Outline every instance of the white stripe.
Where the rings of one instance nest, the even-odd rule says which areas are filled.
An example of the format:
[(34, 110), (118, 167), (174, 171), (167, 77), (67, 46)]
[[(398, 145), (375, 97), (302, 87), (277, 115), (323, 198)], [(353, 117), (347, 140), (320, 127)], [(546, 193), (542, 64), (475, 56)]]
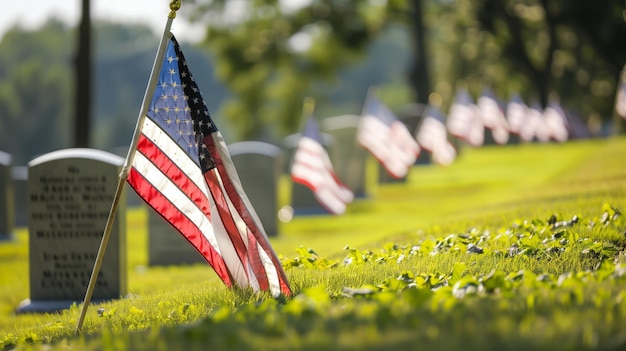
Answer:
[(261, 260), (266, 271), (270, 290), (272, 295), (275, 297), (279, 296), (281, 294), (280, 281), (278, 271), (278, 267), (275, 267), (270, 256), (268, 254), (261, 246), (258, 242), (257, 244), (257, 249), (260, 255)]
[[(228, 269), (238, 286), (244, 288), (249, 286), (250, 282), (248, 278), (247, 270), (243, 265), (225, 228), (221, 220), (214, 220), (213, 227), (214, 225), (214, 234), (220, 249), (222, 252), (222, 257)], [(211, 213), (216, 214), (213, 216), (218, 216), (219, 212), (216, 204), (212, 197), (209, 200), (211, 208)]]
[(207, 186), (201, 171), (197, 163), (190, 159), (187, 153), (183, 151), (177, 143), (173, 141), (169, 135), (164, 131), (158, 125), (148, 118), (146, 118), (142, 129), (142, 133), (161, 149), (183, 173), (197, 185), (202, 191), (205, 197), (209, 197)]
[[(245, 269), (245, 279), (240, 282), (240, 287), (251, 287), (256, 292), (260, 291), (260, 287), (257, 279), (251, 267), (248, 252), (247, 226), (235, 208), (230, 198), (228, 197), (223, 185), (221, 178), (217, 169), (212, 170), (215, 174), (221, 190), (224, 195), (228, 209), (234, 222), (241, 240), (246, 248), (246, 257), (248, 260)], [(223, 225), (224, 230), (223, 235), (228, 236), (228, 242), (224, 241), (225, 245), (232, 244), (228, 246), (228, 250), (232, 249), (235, 257), (238, 257), (231, 240)], [(242, 266), (236, 268), (239, 269), (245, 268)], [(240, 263), (240, 260), (235, 261)]]
[[(214, 143), (221, 158), (228, 177), (242, 202), (243, 207), (248, 211), (260, 233), (264, 237), (268, 243), (267, 236), (260, 220), (246, 194), (244, 190), (225, 143), (220, 133), (218, 132), (212, 134)], [(276, 270), (279, 268), (275, 267), (271, 259), (263, 249), (259, 247), (260, 256), (267, 273), (267, 277), (270, 287), (278, 286), (278, 293), (276, 294), (272, 288), (272, 295), (277, 296), (280, 292), (280, 282)], [(247, 230), (250, 230), (245, 223), (237, 211), (230, 197), (225, 196), (230, 210), (237, 226), (240, 235), (247, 248), (248, 246)], [(258, 279), (249, 265), (248, 269), (250, 280), (250, 285), (254, 291), (260, 290)], [(221, 178), (218, 177), (223, 193), (226, 195)], [(275, 255), (272, 250), (271, 254)]]
[(221, 255), (221, 251), (215, 238), (212, 234), (214, 228), (210, 221), (207, 217), (187, 195), (185, 194), (150, 161), (142, 153), (136, 153), (133, 163), (133, 167), (151, 184), (160, 192), (182, 213), (196, 226), (211, 245), (216, 252)]
[(221, 157), (228, 176), (244, 204), (246, 208), (252, 217), (257, 227), (261, 232), (263, 236), (267, 237), (261, 221), (248, 198), (244, 190), (235, 167), (233, 163), (225, 143), (220, 132), (219, 131), (212, 134), (213, 141), (216, 146), (217, 150)]

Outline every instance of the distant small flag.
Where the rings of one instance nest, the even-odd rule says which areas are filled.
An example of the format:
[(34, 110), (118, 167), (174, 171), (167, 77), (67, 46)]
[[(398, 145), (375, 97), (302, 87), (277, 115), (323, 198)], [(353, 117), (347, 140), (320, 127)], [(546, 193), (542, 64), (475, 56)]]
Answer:
[(513, 94), (511, 98), (507, 104), (506, 111), (506, 116), (508, 123), (509, 127), (509, 131), (513, 134), (519, 135), (524, 125), (527, 121), (528, 108), (527, 106), (518, 94)]
[(185, 237), (207, 261), (226, 285), (250, 288), (254, 291), (268, 291), (274, 296), (292, 294), (279, 260), (273, 250), (261, 223), (244, 191), (221, 134), (213, 122), (197, 85), (189, 70), (182, 52), (174, 36), (170, 34), (164, 60), (161, 64), (158, 80), (141, 132), (127, 181), (140, 197)]
[(413, 138), (404, 123), (399, 120), (379, 99), (372, 94), (368, 94), (363, 112), (359, 122), (357, 133), (357, 140), (360, 145), (371, 153), (393, 178), (401, 178), (406, 176), (410, 168), (415, 162), (420, 152), (419, 145)]
[[(476, 123), (477, 113), (476, 105), (473, 103), (472, 98), (466, 89), (460, 88), (458, 90), (453, 103), (450, 108), (446, 124), (451, 135), (466, 142), (470, 142), (471, 138), (470, 136), (472, 129), (472, 125)], [(483, 144), (481, 140), (479, 144)]]
[(477, 101), (477, 105), (479, 109), (479, 113), (484, 126), (486, 128), (491, 130), (494, 141), (499, 144), (506, 144), (509, 138), (508, 124), (504, 113), (492, 91), (489, 89), (485, 89)]
[(626, 68), (622, 70), (620, 74), (620, 78), (618, 90), (616, 96), (616, 100), (615, 109), (617, 114), (625, 119), (626, 119)]
[(313, 116), (309, 116), (294, 153), (291, 170), (291, 177), (293, 181), (300, 183), (311, 189), (319, 203), (331, 213), (336, 214), (343, 214), (346, 210), (347, 204), (353, 201), (354, 196), (351, 190), (340, 181), (336, 175), (327, 152), (321, 142), (321, 134), (317, 123)]
[(561, 107), (555, 100), (548, 105), (544, 111), (544, 122), (548, 133), (550, 138), (554, 140), (559, 142), (563, 142), (567, 141), (568, 137), (568, 125), (567, 118), (565, 112)]
[(522, 140), (529, 142), (530, 141), (536, 140), (540, 142), (548, 142), (550, 139), (550, 135), (544, 117), (541, 106), (538, 101), (532, 101), (528, 113), (528, 121), (523, 130), (521, 136)]
[(453, 145), (448, 141), (447, 132), (442, 115), (439, 108), (434, 106), (428, 106), (424, 114), (424, 118), (417, 132), (416, 139), (419, 145), (424, 149), (430, 152), (434, 161), (439, 164), (446, 166), (451, 164), (456, 157), (457, 153)]

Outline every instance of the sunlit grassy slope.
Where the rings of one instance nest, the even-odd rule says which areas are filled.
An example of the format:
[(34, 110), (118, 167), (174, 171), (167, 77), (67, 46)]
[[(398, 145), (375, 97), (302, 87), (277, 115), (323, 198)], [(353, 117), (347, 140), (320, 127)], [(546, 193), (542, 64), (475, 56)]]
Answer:
[[(344, 286), (353, 287), (378, 284), (407, 270), (432, 274), (450, 272), (459, 261), (464, 264), (463, 275), (479, 276), (498, 268), (508, 273), (523, 270), (539, 273), (560, 274), (566, 272), (581, 272), (596, 268), (601, 259), (579, 255), (589, 242), (575, 244), (556, 260), (505, 259), (489, 252), (483, 255), (466, 256), (455, 254), (420, 257), (398, 263), (370, 264), (342, 266), (339, 262), (351, 252), (346, 246), (363, 252), (380, 250), (391, 242), (401, 245), (413, 245), (431, 237), (433, 242), (450, 234), (473, 233), (469, 229), (493, 231), (509, 228), (514, 221), (538, 219), (546, 221), (552, 213), (564, 219), (577, 215), (586, 220), (599, 217), (605, 203), (626, 211), (626, 138), (605, 140), (577, 141), (561, 144), (530, 144), (476, 149), (464, 148), (455, 163), (447, 168), (434, 165), (413, 167), (405, 183), (376, 185), (374, 181), (368, 197), (351, 203), (347, 215), (334, 217), (328, 216), (295, 217), (290, 223), (281, 223), (280, 236), (271, 239), (274, 249), (285, 262), (303, 254), (299, 247), (310, 248), (338, 267), (330, 269), (287, 269), (295, 293), (316, 287), (328, 298), (340, 292)], [(129, 296), (118, 301), (91, 306), (85, 324), (85, 332), (95, 337), (64, 340), (59, 348), (123, 349), (132, 343), (135, 349), (155, 349), (158, 343), (147, 343), (141, 348), (129, 331), (154, 328), (156, 341), (160, 335), (156, 330), (173, 325), (189, 323), (213, 315), (207, 325), (191, 329), (190, 333), (210, 334), (211, 326), (223, 331), (229, 324), (215, 325), (215, 313), (222, 313), (229, 322), (228, 312), (258, 298), (248, 293), (227, 290), (206, 265), (179, 266), (155, 268), (147, 267), (145, 209), (131, 209), (128, 216)], [(27, 232), (23, 229), (18, 231), (15, 242), (0, 243), (0, 345), (9, 348), (16, 344), (54, 340), (72, 335), (78, 312), (76, 307), (62, 314), (14, 316), (13, 311), (19, 302), (28, 296)], [(309, 322), (320, 331), (310, 334), (290, 330), (282, 347), (274, 329), (270, 330), (272, 344), (263, 345), (263, 331), (256, 330), (255, 317), (240, 317), (251, 321), (250, 331), (230, 336), (250, 345), (289, 349), (325, 349), (334, 342), (347, 350), (353, 337), (356, 349), (367, 347), (368, 333), (375, 333), (379, 337), (371, 337), (372, 350), (392, 348), (411, 338), (411, 328), (388, 333), (363, 319), (348, 318), (343, 328), (341, 322), (325, 316), (327, 323), (338, 323), (337, 330), (354, 328), (354, 335), (325, 331), (316, 319)], [(448, 315), (415, 335), (429, 340), (447, 336), (441, 329), (448, 325), (459, 329), (459, 335), (472, 336), (467, 326), (445, 321)], [(616, 222), (614, 230), (595, 228), (591, 232), (579, 233), (610, 242), (623, 249), (625, 229), (622, 222)], [(168, 342), (163, 349), (177, 349), (173, 345), (193, 343), (194, 338), (174, 329), (166, 332)], [(274, 309), (265, 307), (269, 318), (285, 318)], [(229, 346), (227, 341), (214, 334), (215, 346)], [(475, 322), (485, 322), (496, 310), (481, 315)], [(624, 318), (626, 311), (613, 311), (613, 320)], [(610, 286), (602, 290), (610, 299), (616, 288)], [(432, 318), (427, 311), (416, 308), (421, 318)], [(497, 251), (500, 244), (489, 242), (487, 250)], [(363, 314), (362, 306), (358, 303), (354, 313)], [(441, 343), (433, 346), (454, 346), (458, 339), (451, 344)], [(533, 337), (534, 327), (528, 327), (529, 337)], [(496, 337), (505, 338), (505, 327)], [(558, 338), (562, 330), (551, 330)], [(389, 335), (389, 343), (385, 344), (383, 335)], [(99, 317), (96, 311), (101, 308), (105, 311)], [(288, 197), (283, 192), (283, 206)], [(473, 342), (482, 347), (489, 344)], [(568, 315), (563, 323), (570, 323)]]

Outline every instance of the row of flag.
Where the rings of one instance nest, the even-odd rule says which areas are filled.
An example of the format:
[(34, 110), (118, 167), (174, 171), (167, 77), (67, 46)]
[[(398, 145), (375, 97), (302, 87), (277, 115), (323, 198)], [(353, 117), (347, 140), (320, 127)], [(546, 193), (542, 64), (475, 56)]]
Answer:
[[(366, 150), (384, 167), (388, 174), (395, 178), (404, 178), (422, 150), (429, 152), (434, 162), (446, 166), (451, 164), (457, 156), (457, 150), (448, 138), (448, 134), (475, 147), (484, 145), (487, 130), (496, 144), (507, 144), (513, 135), (523, 142), (547, 142), (551, 141), (564, 142), (573, 137), (589, 137), (589, 132), (583, 121), (576, 115), (565, 111), (557, 101), (552, 101), (543, 109), (536, 100), (528, 106), (517, 93), (506, 104), (502, 104), (490, 89), (485, 89), (475, 102), (466, 89), (459, 89), (445, 119), (439, 107), (440, 103), (429, 104), (422, 115), (421, 123), (413, 136), (406, 126), (377, 96), (375, 89), (369, 89), (356, 134), (357, 143)], [(343, 184), (336, 174), (321, 140), (319, 128), (313, 116), (307, 116), (307, 121), (295, 154), (292, 166), (292, 180), (310, 188), (322, 206), (334, 214), (342, 214), (354, 197), (349, 188)], [(626, 119), (626, 74), (622, 71), (616, 99), (616, 112)]]
[(466, 142), (472, 146), (481, 146), (485, 141), (485, 130), (489, 131), (495, 143), (500, 144), (506, 144), (512, 135), (518, 136), (521, 141), (528, 142), (536, 140), (542, 142), (554, 141), (561, 142), (567, 141), (570, 136), (570, 132), (576, 128), (580, 129), (580, 123), (567, 115), (558, 102), (552, 100), (544, 110), (535, 100), (529, 107), (518, 94), (514, 94), (506, 105), (501, 104), (490, 89), (485, 90), (475, 103), (466, 89), (459, 89), (449, 112), (447, 124), (450, 134)]
[[(400, 179), (406, 176), (409, 170), (415, 163), (422, 150), (431, 153), (434, 161), (443, 165), (451, 164), (457, 153), (453, 145), (449, 142), (443, 117), (438, 108), (431, 107), (427, 109), (422, 122), (415, 135), (411, 134), (407, 127), (377, 96), (374, 89), (369, 90), (356, 132), (356, 143), (370, 153), (393, 178)], [(344, 213), (348, 204), (353, 201), (354, 195), (351, 190), (343, 184), (335, 172), (327, 152), (324, 148), (318, 124), (310, 108), (305, 116), (306, 122), (295, 150), (291, 168), (291, 177), (293, 181), (309, 187), (320, 204), (330, 213), (338, 215)]]

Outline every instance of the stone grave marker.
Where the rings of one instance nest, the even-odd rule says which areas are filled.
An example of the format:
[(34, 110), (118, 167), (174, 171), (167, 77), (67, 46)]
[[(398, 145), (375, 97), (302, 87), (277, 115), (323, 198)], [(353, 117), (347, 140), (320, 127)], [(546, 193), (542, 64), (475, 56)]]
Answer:
[[(297, 182), (291, 181), (291, 187), (290, 202), (294, 216), (303, 215), (313, 215), (330, 214), (318, 201), (311, 190), (307, 187)], [(293, 155), (296, 149), (301, 133), (296, 133), (286, 137), (284, 140), (284, 146), (287, 162), (286, 174), (289, 174), (293, 160)], [(322, 133), (322, 142), (325, 148), (329, 149), (333, 142), (333, 137), (326, 133)]]
[(228, 146), (229, 152), (238, 174), (243, 187), (268, 236), (277, 236), (279, 233), (277, 212), (278, 214), (278, 206), (279, 182), (283, 167), (282, 150), (278, 147), (268, 143), (257, 141), (245, 141), (234, 143)]
[[(79, 303), (83, 301), (119, 180), (119, 176), (124, 160), (118, 156), (101, 150), (89, 149), (64, 149), (45, 154), (34, 159), (28, 165), (28, 190), (29, 264), (30, 299), (23, 301), (18, 308), (17, 313), (38, 312), (52, 312), (68, 308), (74, 302)], [(96, 302), (118, 298), (126, 294), (126, 216), (125, 195), (123, 192), (91, 301)]]
[(148, 264), (151, 266), (158, 266), (190, 264), (206, 262), (203, 256), (173, 227), (155, 211), (151, 207), (146, 205), (148, 209)]
[(14, 202), (15, 226), (19, 227), (23, 227), (27, 226), (28, 220), (27, 222), (28, 212), (27, 208), (28, 192), (28, 170), (27, 166), (13, 166), (12, 171), (12, 182)]
[(12, 161), (11, 155), (5, 152), (0, 151), (0, 241), (12, 240), (14, 221), (14, 197), (12, 187), (11, 165)]
[(367, 196), (366, 185), (366, 161), (369, 154), (367, 150), (360, 146), (356, 140), (356, 134), (361, 116), (355, 115), (340, 115), (323, 119), (321, 123), (322, 129), (327, 133), (332, 136), (335, 142), (330, 148), (329, 153), (335, 172), (339, 178), (346, 186), (352, 190), (356, 198), (362, 198)]

